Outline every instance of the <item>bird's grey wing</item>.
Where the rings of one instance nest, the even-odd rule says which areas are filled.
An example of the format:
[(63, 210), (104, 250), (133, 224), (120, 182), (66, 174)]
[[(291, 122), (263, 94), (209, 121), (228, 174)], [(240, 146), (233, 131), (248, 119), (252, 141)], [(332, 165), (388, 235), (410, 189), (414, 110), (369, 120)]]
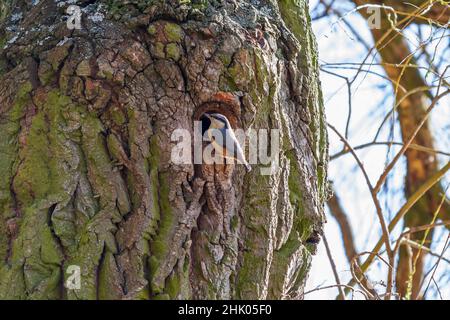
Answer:
[(232, 157), (237, 159), (240, 163), (245, 164), (246, 162), (243, 150), (233, 131), (231, 130), (226, 130), (225, 136), (226, 148), (227, 154), (228, 154)]

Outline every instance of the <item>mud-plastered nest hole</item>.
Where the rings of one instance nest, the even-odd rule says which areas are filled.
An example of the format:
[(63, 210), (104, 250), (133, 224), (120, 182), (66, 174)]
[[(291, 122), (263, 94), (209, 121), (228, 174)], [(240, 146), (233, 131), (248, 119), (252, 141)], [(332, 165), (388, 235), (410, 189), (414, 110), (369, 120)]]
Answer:
[(210, 114), (217, 113), (224, 115), (229, 121), (232, 128), (235, 129), (241, 127), (240, 122), (238, 116), (238, 111), (236, 107), (216, 102), (209, 102), (211, 103), (206, 103), (199, 107), (195, 112), (193, 118), (194, 121), (201, 121), (202, 125), (202, 134), (204, 134), (210, 125), (210, 121), (205, 115), (206, 113)]
[[(210, 120), (204, 114), (212, 114), (216, 113), (224, 115), (228, 120), (231, 126), (231, 129), (236, 129), (241, 127), (239, 119), (240, 110), (239, 106), (230, 105), (219, 102), (208, 102), (197, 108), (193, 116), (193, 121), (201, 121), (201, 131), (202, 137), (204, 136), (206, 131), (210, 128)], [(216, 164), (218, 163), (212, 165), (204, 164), (196, 166), (196, 170), (200, 170), (203, 177), (212, 177), (216, 172), (216, 179), (219, 175), (219, 180), (227, 180), (233, 171), (234, 165), (224, 164)], [(211, 142), (203, 141), (202, 150)]]

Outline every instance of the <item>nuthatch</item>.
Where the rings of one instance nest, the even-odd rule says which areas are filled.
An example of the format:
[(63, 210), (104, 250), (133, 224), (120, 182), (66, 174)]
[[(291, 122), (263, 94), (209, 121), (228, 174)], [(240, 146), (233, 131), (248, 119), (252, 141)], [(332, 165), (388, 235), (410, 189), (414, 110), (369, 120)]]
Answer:
[[(207, 133), (210, 140), (216, 152), (217, 152), (224, 158), (229, 158), (237, 160), (239, 163), (244, 164), (248, 172), (251, 171), (251, 167), (246, 160), (242, 149), (227, 118), (224, 115), (217, 113), (210, 114), (206, 113), (204, 115), (209, 119), (211, 123), (208, 129)], [(218, 142), (214, 137), (213, 130), (217, 130), (217, 132), (221, 135), (222, 139), (218, 139)]]

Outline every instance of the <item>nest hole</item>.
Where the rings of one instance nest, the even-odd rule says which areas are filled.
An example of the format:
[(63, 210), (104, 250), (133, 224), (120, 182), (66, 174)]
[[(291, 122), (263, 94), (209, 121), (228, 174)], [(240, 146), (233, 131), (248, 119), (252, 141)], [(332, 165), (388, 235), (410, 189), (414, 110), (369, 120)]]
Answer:
[[(211, 102), (203, 105), (198, 108), (195, 112), (193, 118), (194, 121), (200, 121), (201, 123), (202, 134), (203, 136), (210, 126), (210, 121), (205, 115), (206, 113), (210, 114), (215, 113), (219, 113), (225, 116), (229, 121), (232, 128), (235, 129), (241, 127), (240, 124), (238, 114), (238, 110), (232, 106), (221, 103), (215, 102)], [(205, 178), (213, 176), (216, 171), (216, 178), (222, 180), (226, 180), (230, 178), (234, 166), (225, 164), (215, 164), (211, 165), (205, 164), (195, 165), (195, 171)], [(207, 146), (209, 142), (203, 142), (203, 149)]]
[(224, 115), (229, 121), (232, 128), (235, 129), (240, 127), (239, 119), (237, 110), (231, 106), (220, 103), (213, 102), (211, 103), (207, 103), (199, 107), (195, 112), (193, 118), (194, 121), (201, 121), (202, 125), (202, 135), (208, 129), (210, 124), (210, 120), (205, 116), (205, 113), (211, 114), (214, 113), (219, 113)]

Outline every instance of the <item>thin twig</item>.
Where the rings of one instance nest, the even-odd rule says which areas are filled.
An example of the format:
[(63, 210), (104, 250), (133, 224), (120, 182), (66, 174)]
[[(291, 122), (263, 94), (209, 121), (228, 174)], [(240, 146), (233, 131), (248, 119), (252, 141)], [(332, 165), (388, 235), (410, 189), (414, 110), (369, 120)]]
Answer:
[(362, 172), (364, 176), (371, 195), (376, 208), (377, 215), (381, 225), (383, 236), (383, 240), (389, 256), (392, 251), (391, 246), (389, 240), (389, 233), (382, 211), (381, 206), (378, 199), (367, 173), (361, 161), (354, 150), (350, 144), (345, 138), (335, 127), (328, 123), (328, 127), (329, 127), (335, 132), (348, 148), (355, 159)]
[[(407, 289), (406, 297), (407, 299), (411, 296), (412, 290), (412, 284), (414, 275), (416, 271), (416, 266), (420, 256), (423, 247), (426, 240), (431, 229), (432, 228), (428, 228), (425, 232), (421, 242), (420, 244), (417, 244), (419, 249), (415, 257), (411, 274), (409, 275)], [(443, 196), (439, 205), (435, 211), (433, 215), (433, 220), (432, 218), (431, 224), (435, 223), (435, 222), (442, 207), (446, 199), (446, 194), (445, 194), (448, 189), (449, 185), (447, 185), (447, 187), (444, 192)]]
[(415, 138), (417, 134), (425, 123), (430, 113), (434, 108), (439, 100), (446, 95), (450, 93), (450, 90), (447, 90), (434, 98), (429, 108), (426, 110), (425, 115), (411, 136), (408, 140), (403, 146), (383, 172), (374, 188), (374, 192), (378, 193), (381, 187), (384, 183), (388, 175), (391, 170), (395, 165), (399, 159), (406, 151), (409, 147)]
[[(431, 176), (425, 183), (420, 186), (406, 202), (398, 212), (393, 219), (389, 225), (389, 230), (392, 231), (397, 224), (409, 211), (414, 204), (430, 189), (441, 180), (444, 176), (450, 169), (450, 160), (445, 166)], [(372, 252), (362, 265), (361, 268), (363, 272), (366, 272), (368, 268), (371, 264), (384, 243), (384, 236), (382, 236), (374, 247), (371, 252)], [(355, 283), (352, 279), (348, 285), (352, 287)]]
[(338, 286), (340, 300), (345, 300), (345, 295), (343, 291), (339, 277), (334, 260), (332, 256), (331, 251), (329, 247), (327, 239), (325, 234), (324, 233), (322, 237), (325, 246), (327, 255), (335, 278), (336, 283)]
[[(441, 260), (441, 258), (440, 258), (433, 267), (433, 272), (430, 279), (424, 292), (424, 296), (425, 296), (429, 288), (431, 281), (434, 277), (434, 275)], [(449, 242), (450, 238), (450, 234), (449, 232), (443, 249), (440, 256), (443, 257), (444, 254), (448, 247), (450, 243)]]
[[(359, 150), (367, 148), (373, 146), (389, 146), (394, 145), (401, 146), (405, 145), (401, 142), (395, 142), (384, 141), (380, 142), (372, 142), (363, 144), (353, 147), (354, 150)], [(410, 144), (409, 149), (426, 152), (432, 154), (437, 154), (450, 157), (450, 153), (438, 150), (415, 144)], [(350, 150), (346, 149), (345, 149), (341, 151), (331, 156), (330, 155), (330, 160), (334, 160), (350, 152)]]
[(360, 293), (367, 299), (365, 300), (369, 300), (369, 299), (366, 293), (358, 289), (345, 285), (338, 285), (334, 284), (334, 285), (325, 286), (316, 288), (308, 291), (303, 294), (306, 295), (317, 291), (335, 288), (339, 286), (340, 287), (344, 288), (351, 291)]

